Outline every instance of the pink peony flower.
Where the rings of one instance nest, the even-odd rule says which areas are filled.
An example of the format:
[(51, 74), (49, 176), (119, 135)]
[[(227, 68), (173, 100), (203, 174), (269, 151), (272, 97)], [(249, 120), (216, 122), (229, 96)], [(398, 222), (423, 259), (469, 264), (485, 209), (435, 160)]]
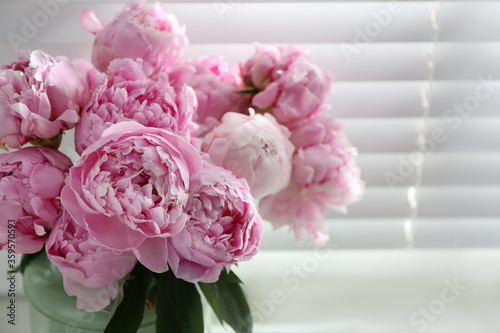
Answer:
[(105, 72), (111, 60), (118, 58), (130, 58), (134, 60), (141, 57), (148, 66), (148, 72), (155, 72), (170, 65), (181, 58), (188, 43), (185, 33), (185, 28), (179, 25), (175, 16), (167, 13), (160, 2), (149, 4), (141, 0), (134, 0), (129, 2), (115, 18), (109, 23), (99, 17), (93, 12), (87, 9), (81, 12), (80, 20), (84, 29), (96, 35), (92, 51), (92, 61), (99, 71)]
[(186, 209), (190, 217), (185, 228), (180, 233), (168, 239), (169, 249), (169, 264), (176, 276), (190, 282), (203, 282), (210, 283), (218, 280), (221, 270), (225, 268), (229, 271), (231, 264), (244, 260), (248, 260), (257, 253), (257, 249), (263, 230), (262, 221), (253, 203), (246, 181), (238, 179), (228, 171), (212, 164), (206, 158), (203, 168), (191, 184), (191, 197)]
[(180, 87), (178, 93), (171, 87), (166, 74), (160, 73), (152, 79), (144, 73), (141, 59), (137, 62), (127, 59), (118, 59), (111, 62), (107, 75), (102, 75), (100, 84), (94, 90), (90, 101), (82, 110), (80, 122), (76, 125), (75, 136), (76, 151), (81, 154), (87, 147), (100, 138), (104, 130), (113, 124), (125, 121), (133, 120), (145, 126), (169, 129), (175, 133), (187, 137), (195, 146), (197, 141), (197, 125), (191, 120), (197, 104), (194, 91), (186, 85)]
[(240, 74), (243, 85), (242, 89), (249, 91), (256, 90), (251, 102), (251, 106), (260, 112), (271, 112), (278, 122), (288, 126), (296, 121), (303, 119), (322, 110), (322, 106), (330, 92), (332, 80), (329, 74), (323, 69), (311, 62), (309, 54), (294, 46), (284, 47), (262, 46), (256, 43), (256, 53), (240, 66)]
[(296, 149), (292, 162), (293, 168), (290, 185), (284, 190), (275, 195), (262, 199), (259, 206), (263, 217), (269, 220), (277, 227), (289, 224), (294, 231), (298, 239), (302, 240), (306, 231), (318, 244), (327, 239), (325, 226), (323, 221), (326, 213), (326, 207), (329, 206), (342, 212), (346, 212), (346, 205), (358, 201), (364, 193), (364, 184), (360, 177), (360, 171), (355, 162), (356, 149), (351, 146), (343, 132), (341, 124), (335, 121), (333, 117), (327, 116), (319, 116), (303, 122), (293, 130), (290, 139), (294, 144)]
[(176, 90), (180, 90), (185, 83), (190, 86), (195, 90), (198, 103), (198, 107), (193, 118), (200, 126), (201, 134), (203, 136), (219, 124), (223, 115), (228, 112), (239, 112), (245, 108), (248, 104), (248, 96), (236, 94), (237, 89), (234, 76), (230, 75), (228, 67), (221, 57), (202, 57), (194, 60), (187, 60), (177, 63), (168, 73), (170, 81)]
[(345, 211), (345, 206), (359, 200), (364, 192), (364, 184), (360, 177), (360, 171), (355, 161), (357, 151), (349, 142), (342, 129), (342, 125), (330, 116), (318, 116), (292, 131), (291, 139), (297, 149), (293, 159), (293, 165), (292, 180), (301, 186), (307, 188), (320, 196), (325, 203), (340, 211)]
[(130, 273), (137, 261), (131, 251), (125, 252), (113, 251), (100, 245), (92, 239), (87, 231), (76, 223), (67, 212), (63, 211), (62, 215), (55, 225), (46, 243), (46, 251), (49, 259), (59, 270), (62, 274), (65, 291), (68, 295), (77, 297), (77, 307), (87, 311), (98, 311), (109, 305), (112, 299), (116, 298), (119, 290), (118, 280), (122, 279)]
[(237, 113), (229, 112), (222, 117), (222, 123), (211, 132), (206, 135), (201, 146), (202, 151), (208, 153), (215, 164), (233, 172), (237, 176), (247, 180), (253, 197), (257, 199), (276, 193), (287, 186), (290, 180), (291, 170), (291, 157), (295, 147), (288, 141), (289, 133), (285, 127), (278, 124), (270, 114), (262, 115), (258, 114), (249, 116)]
[(268, 196), (260, 200), (259, 205), (259, 211), (263, 219), (270, 221), (275, 228), (287, 226), (294, 232), (297, 241), (303, 242), (309, 235), (315, 243), (320, 245), (325, 244), (328, 239), (328, 233), (324, 220), (326, 213), (326, 203), (302, 187), (291, 181), (287, 188), (274, 195)]
[(48, 233), (52, 228), (61, 211), (61, 205), (59, 198), (67, 173), (72, 164), (68, 157), (54, 149), (46, 148), (27, 147), (17, 151), (6, 153), (0, 155), (0, 243), (1, 249), (8, 249), (8, 220), (15, 221), (16, 253), (35, 253), (42, 249)]
[(155, 272), (163, 272), (167, 270), (167, 253), (166, 238), (181, 232), (188, 218), (185, 209), (189, 196), (189, 185), (192, 177), (202, 167), (202, 160), (195, 148), (181, 137), (167, 130), (145, 127), (135, 122), (122, 122), (111, 126), (103, 132), (103, 136), (84, 151), (81, 158), (71, 170), (61, 194), (62, 203), (78, 224), (88, 230), (93, 238), (101, 245), (117, 251), (132, 251), (144, 266)]
[(80, 106), (88, 100), (89, 93), (86, 85), (67, 58), (53, 58), (39, 50), (30, 53), (23, 51), (19, 52), (17, 60), (9, 65), (5, 65), (0, 73), (0, 116), (3, 120), (0, 126), (0, 146), (6, 150), (6, 146), (13, 148), (18, 148), (31, 140), (52, 138), (58, 135), (61, 131), (74, 127), (78, 121), (78, 114), (80, 110)]

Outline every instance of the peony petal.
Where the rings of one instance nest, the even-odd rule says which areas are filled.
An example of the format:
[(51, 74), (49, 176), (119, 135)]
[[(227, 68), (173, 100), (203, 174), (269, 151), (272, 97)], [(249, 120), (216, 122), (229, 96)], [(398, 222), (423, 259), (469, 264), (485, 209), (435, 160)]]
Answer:
[(277, 83), (272, 83), (267, 86), (265, 90), (260, 92), (253, 97), (252, 102), (253, 104), (259, 108), (266, 108), (272, 106), (275, 102), (278, 96), (279, 91), (279, 87)]
[(143, 243), (146, 238), (146, 236), (139, 232), (132, 229), (128, 226), (117, 216), (107, 216), (100, 214), (83, 213), (83, 218), (84, 222), (93, 238), (102, 245), (114, 250), (121, 251), (127, 251), (136, 248)]
[(167, 251), (167, 241), (165, 238), (161, 238), (150, 238), (144, 241), (141, 245), (131, 251), (136, 255), (136, 256), (139, 261), (146, 267), (152, 271), (158, 273), (162, 273), (168, 271), (168, 264), (167, 260), (168, 256)]
[(47, 199), (57, 197), (61, 194), (61, 184), (63, 184), (65, 178), (65, 174), (59, 170), (49, 165), (37, 164), (33, 169), (32, 174), (30, 178), (30, 184), (34, 192), (42, 199)]
[(89, 32), (90, 32), (95, 35), (101, 31), (107, 24), (107, 22), (97, 14), (91, 10), (89, 9), (83, 9), (80, 15), (80, 22), (83, 28)]
[(63, 206), (77, 223), (84, 228), (84, 221), (83, 214), (86, 212), (93, 212), (82, 200), (74, 190), (68, 185), (63, 187), (61, 194), (61, 202)]

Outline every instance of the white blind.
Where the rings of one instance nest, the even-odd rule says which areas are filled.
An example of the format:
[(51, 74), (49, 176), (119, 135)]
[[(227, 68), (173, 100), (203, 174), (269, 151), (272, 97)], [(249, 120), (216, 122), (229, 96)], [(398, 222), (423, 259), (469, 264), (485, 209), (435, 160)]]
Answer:
[[(342, 122), (351, 141), (359, 150), (358, 163), (367, 186), (364, 198), (358, 203), (349, 206), (347, 215), (329, 211), (327, 221), (332, 245), (341, 248), (470, 247), (498, 247), (500, 243), (500, 34), (500, 2), (492, 1), (272, 1), (206, 1), (165, 2), (166, 9), (177, 16), (180, 23), (186, 26), (190, 43), (186, 56), (221, 55), (233, 66), (253, 54), (253, 42), (282, 45), (293, 44), (309, 49), (315, 62), (327, 68), (335, 77), (331, 112)], [(89, 8), (109, 19), (123, 7), (124, 1), (17, 0), (0, 2), (0, 64), (10, 63), (17, 55), (9, 38), (20, 36), (19, 48), (40, 49), (52, 55), (65, 55), (71, 58), (89, 57), (93, 36), (81, 28), (78, 19), (81, 9)], [(296, 249), (307, 245), (296, 245), (293, 235), (285, 230), (273, 231), (269, 224), (261, 247), (265, 249)], [(393, 184), (388, 184), (387, 177), (391, 177)], [(31, 23), (36, 29), (26, 28)], [(66, 145), (62, 151), (71, 151)]]

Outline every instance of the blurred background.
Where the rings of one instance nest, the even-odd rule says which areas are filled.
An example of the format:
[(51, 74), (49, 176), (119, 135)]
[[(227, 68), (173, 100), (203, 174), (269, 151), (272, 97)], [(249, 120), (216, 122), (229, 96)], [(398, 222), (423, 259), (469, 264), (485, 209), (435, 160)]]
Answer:
[[(274, 231), (268, 223), (259, 255), (238, 267), (237, 272), (245, 283), (256, 325), (255, 332), (396, 332), (500, 332), (500, 270), (496, 265), (500, 257), (500, 31), (500, 1), (256, 1), (187, 1), (165, 2), (165, 7), (184, 25), (190, 42), (185, 56), (222, 55), (231, 66), (244, 61), (254, 52), (253, 42), (276, 45), (296, 45), (310, 50), (313, 61), (328, 69), (334, 77), (331, 113), (344, 125), (348, 137), (359, 153), (357, 160), (366, 184), (366, 194), (361, 201), (348, 207), (346, 215), (331, 210), (326, 217), (331, 241), (319, 250), (307, 243), (297, 244), (292, 233), (284, 229)], [(81, 9), (90, 8), (109, 20), (123, 7), (124, 1), (70, 0), (0, 0), (0, 65), (14, 61), (18, 49), (40, 49), (54, 56), (65, 55), (71, 58), (89, 58), (93, 36), (81, 28), (78, 20)], [(29, 332), (27, 310), (23, 306), (18, 313), (18, 326), (7, 325), (5, 314), (0, 322), (0, 332)], [(61, 150), (76, 161), (71, 132), (65, 136)], [(7, 303), (7, 280), (0, 279), (1, 308)], [(6, 253), (1, 252), (0, 265), (6, 272)], [(213, 332), (226, 332), (214, 320)], [(21, 282), (18, 278), (19, 300), (23, 299)]]

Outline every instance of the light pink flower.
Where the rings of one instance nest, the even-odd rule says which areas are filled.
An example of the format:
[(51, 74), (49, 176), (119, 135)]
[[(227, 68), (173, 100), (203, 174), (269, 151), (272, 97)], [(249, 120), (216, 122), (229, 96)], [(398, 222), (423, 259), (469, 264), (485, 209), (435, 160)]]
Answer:
[(309, 234), (316, 243), (322, 243), (327, 239), (326, 228), (324, 220), (328, 206), (345, 213), (347, 205), (357, 201), (361, 198), (364, 192), (364, 184), (360, 177), (360, 171), (355, 161), (356, 149), (351, 146), (342, 130), (342, 125), (329, 116), (319, 116), (304, 121), (292, 131), (290, 139), (294, 144), (296, 149), (292, 162), (293, 168), (290, 185), (284, 190), (274, 195), (262, 199), (259, 206), (262, 216), (271, 222), (277, 227), (289, 225), (295, 233), (298, 240), (303, 240), (305, 234)]
[(119, 288), (118, 280), (127, 276), (136, 264), (137, 260), (131, 251), (123, 252), (113, 251), (100, 245), (92, 239), (87, 231), (76, 223), (67, 212), (63, 211), (62, 215), (55, 225), (47, 240), (46, 251), (49, 259), (59, 270), (62, 274), (65, 291), (68, 295), (77, 297), (77, 307), (84, 310), (94, 312), (100, 310), (109, 305), (112, 299), (116, 298)]
[(61, 204), (59, 200), (59, 195), (64, 184), (64, 180), (72, 163), (69, 158), (56, 150), (48, 148), (27, 147), (17, 151), (6, 153), (0, 155), (0, 243), (1, 249), (8, 249), (8, 220), (15, 221), (16, 253), (34, 253), (39, 251), (43, 246), (47, 236), (61, 212)]
[(304, 188), (291, 181), (287, 188), (274, 195), (268, 196), (260, 200), (259, 205), (259, 211), (263, 219), (271, 222), (275, 228), (279, 228), (287, 226), (294, 232), (297, 241), (301, 242), (310, 236), (315, 243), (322, 245), (328, 240), (328, 232), (324, 220), (326, 213), (326, 203), (320, 199), (316, 197), (314, 193), (310, 193)]
[(188, 219), (185, 209), (189, 196), (189, 185), (192, 177), (202, 166), (202, 160), (195, 148), (181, 137), (167, 130), (145, 127), (135, 122), (123, 122), (111, 126), (103, 132), (103, 136), (84, 151), (81, 158), (71, 170), (61, 194), (61, 200), (64, 206), (79, 225), (87, 229), (95, 240), (104, 246), (117, 251), (132, 251), (143, 265), (156, 272), (163, 272), (167, 270), (167, 253), (166, 238), (179, 233)]
[(355, 158), (357, 151), (350, 143), (344, 133), (342, 125), (332, 117), (327, 115), (314, 118), (293, 130), (291, 139), (297, 148), (293, 160), (292, 180), (301, 186), (306, 188), (322, 198), (325, 203), (340, 211), (345, 211), (345, 206), (359, 200), (364, 192), (364, 184), (360, 177), (360, 171), (356, 163)]
[(278, 122), (288, 126), (296, 121), (303, 119), (322, 110), (322, 106), (330, 92), (332, 80), (330, 76), (326, 71), (310, 61), (310, 57), (308, 53), (294, 46), (285, 47), (263, 46), (256, 44), (256, 53), (240, 66), (240, 74), (243, 85), (242, 90), (256, 91), (251, 101), (251, 106), (260, 112), (271, 112)]
[(246, 115), (230, 112), (222, 116), (222, 123), (211, 132), (206, 135), (201, 146), (202, 151), (208, 153), (215, 164), (233, 172), (237, 177), (247, 179), (252, 195), (256, 199), (276, 193), (287, 186), (290, 180), (291, 168), (291, 157), (295, 147), (288, 141), (289, 133), (285, 127), (278, 124), (270, 114)]
[(5, 65), (0, 72), (0, 117), (2, 121), (0, 128), (0, 147), (18, 148), (31, 140), (53, 138), (62, 131), (74, 127), (78, 121), (78, 114), (80, 110), (80, 106), (88, 100), (89, 93), (86, 85), (66, 57), (54, 58), (38, 50), (30, 53), (23, 51), (19, 52), (17, 60), (9, 65)]
[(248, 260), (256, 254), (258, 246), (263, 230), (262, 221), (255, 207), (245, 180), (238, 179), (228, 171), (210, 163), (207, 158), (202, 169), (191, 183), (191, 197), (186, 209), (190, 217), (184, 230), (172, 237), (168, 238), (169, 250), (169, 264), (176, 276), (190, 282), (204, 282), (209, 283), (217, 281), (223, 268), (229, 270), (231, 265), (240, 261)]
[(191, 88), (185, 85), (176, 93), (169, 83), (167, 75), (163, 73), (159, 73), (152, 78), (144, 73), (141, 59), (137, 62), (127, 59), (117, 59), (112, 61), (108, 69), (108, 73), (101, 76), (101, 82), (94, 90), (90, 101), (82, 110), (80, 122), (76, 125), (75, 136), (76, 151), (81, 154), (87, 147), (100, 138), (104, 130), (113, 124), (125, 121), (133, 120), (145, 126), (168, 129), (187, 138), (195, 145), (197, 141), (197, 126), (192, 120), (193, 114), (197, 104), (195, 93)]
[(185, 33), (185, 28), (180, 26), (175, 16), (167, 13), (161, 3), (157, 2), (149, 4), (141, 0), (134, 0), (129, 2), (115, 18), (109, 23), (102, 19), (96, 14), (89, 10), (82, 11), (80, 18), (83, 28), (96, 35), (92, 51), (92, 61), (99, 70), (104, 72), (112, 60), (118, 58), (130, 58), (134, 60), (141, 58), (149, 67), (148, 72), (155, 72), (170, 65), (181, 58), (188, 43)]
[(228, 112), (238, 112), (243, 111), (248, 104), (248, 96), (236, 94), (237, 88), (234, 76), (230, 74), (228, 67), (221, 57), (203, 57), (193, 60), (186, 60), (176, 63), (172, 70), (168, 72), (170, 81), (176, 90), (180, 90), (185, 83), (190, 86), (195, 90), (198, 103), (198, 107), (192, 119), (200, 125), (201, 135), (203, 136), (219, 124), (222, 116)]

